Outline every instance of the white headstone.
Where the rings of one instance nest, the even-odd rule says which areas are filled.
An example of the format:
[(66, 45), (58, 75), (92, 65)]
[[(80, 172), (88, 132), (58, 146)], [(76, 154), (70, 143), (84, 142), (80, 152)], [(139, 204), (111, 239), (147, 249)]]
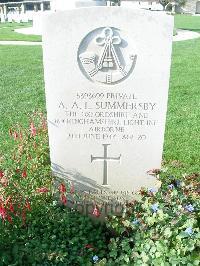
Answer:
[(1, 13), (0, 20), (1, 18), (1, 23), (5, 23), (6, 22), (5, 17), (3, 13)]
[(13, 19), (12, 18), (12, 14), (8, 13), (7, 18), (8, 22), (11, 23)]
[(28, 17), (29, 16), (25, 13), (21, 15), (21, 18), (22, 22), (26, 22), (25, 23), (29, 21)]
[(137, 8), (141, 8), (141, 6), (138, 2), (128, 1), (121, 1), (121, 7), (134, 8), (139, 9)]
[(34, 34), (42, 35), (40, 34), (42, 34), (43, 22), (45, 16), (52, 12), (53, 11), (47, 11), (41, 12), (43, 11), (37, 11), (39, 12), (34, 12), (33, 17), (33, 30)]
[(17, 22), (15, 23), (20, 23), (21, 21), (21, 13), (20, 15), (19, 11), (15, 11), (13, 14), (13, 21)]
[(130, 196), (142, 187), (157, 187), (156, 177), (149, 174), (149, 170), (161, 167), (168, 94), (173, 26), (173, 18), (164, 14), (149, 11), (129, 9), (120, 7), (92, 7), (53, 13), (45, 20), (43, 39), (43, 45), (47, 111), (51, 162), (53, 171), (58, 175), (74, 181), (76, 189), (96, 195), (104, 195), (109, 201), (114, 194), (118, 201), (124, 193)]
[(28, 20), (33, 20), (35, 12), (34, 11), (30, 11), (28, 10), (27, 9), (26, 14), (28, 18)]
[(200, 1), (197, 1), (196, 6), (196, 13), (199, 14), (200, 14)]
[(42, 16), (43, 12), (35, 12), (33, 18), (33, 25), (34, 31), (38, 33), (38, 34), (42, 34), (43, 16), (42, 18)]

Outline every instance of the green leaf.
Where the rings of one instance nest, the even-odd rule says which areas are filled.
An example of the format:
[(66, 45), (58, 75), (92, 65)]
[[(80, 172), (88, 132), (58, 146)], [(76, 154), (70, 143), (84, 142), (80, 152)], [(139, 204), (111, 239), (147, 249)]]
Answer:
[(167, 227), (164, 231), (164, 236), (169, 237), (167, 238), (171, 237), (172, 233), (172, 232), (170, 228), (171, 227)]

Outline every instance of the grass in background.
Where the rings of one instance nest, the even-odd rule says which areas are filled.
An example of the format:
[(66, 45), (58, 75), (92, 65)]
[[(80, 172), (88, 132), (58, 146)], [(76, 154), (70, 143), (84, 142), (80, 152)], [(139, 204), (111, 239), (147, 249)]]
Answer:
[[(199, 125), (200, 117), (200, 95), (199, 91), (200, 77), (200, 39), (196, 39), (180, 42), (176, 42), (173, 44), (173, 48), (171, 72), (168, 108), (166, 127), (163, 158), (166, 166), (167, 165), (172, 173), (184, 173), (199, 172), (200, 158), (200, 123)], [(200, 16), (182, 15), (175, 15), (175, 27), (177, 28), (200, 32)]]
[[(0, 56), (1, 60), (0, 69), (0, 153), (5, 151), (9, 146), (8, 129), (13, 125), (18, 123), (27, 126), (28, 120), (28, 113), (38, 109), (44, 111), (45, 111), (44, 85), (43, 78), (42, 51), (41, 47), (35, 46), (0, 46)], [(3, 145), (3, 140), (8, 140), (8, 145)]]
[(14, 31), (15, 29), (20, 28), (24, 28), (31, 27), (32, 25), (32, 23), (0, 23), (0, 41), (41, 41), (41, 36), (33, 35), (27, 35), (18, 33)]
[(200, 32), (200, 18), (199, 16), (183, 15), (175, 15), (175, 28), (183, 29), (188, 30)]
[(173, 47), (173, 51), (171, 73), (167, 118), (165, 138), (164, 149), (164, 159), (170, 168), (172, 173), (177, 172), (187, 173), (199, 171), (200, 159), (200, 111), (200, 95), (199, 91), (200, 77), (200, 39), (174, 43)]

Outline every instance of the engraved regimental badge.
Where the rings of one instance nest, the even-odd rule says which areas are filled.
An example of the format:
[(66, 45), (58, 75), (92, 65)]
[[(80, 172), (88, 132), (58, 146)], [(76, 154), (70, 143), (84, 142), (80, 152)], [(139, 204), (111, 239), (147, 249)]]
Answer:
[(122, 32), (118, 29), (110, 27), (106, 27), (104, 28), (98, 28), (91, 32), (84, 38), (80, 44), (78, 52), (78, 60), (79, 66), (82, 72), (86, 77), (92, 81), (107, 84), (114, 84), (118, 83), (128, 77), (132, 72), (135, 66), (137, 58), (136, 51), (135, 47), (128, 40), (128, 36)]

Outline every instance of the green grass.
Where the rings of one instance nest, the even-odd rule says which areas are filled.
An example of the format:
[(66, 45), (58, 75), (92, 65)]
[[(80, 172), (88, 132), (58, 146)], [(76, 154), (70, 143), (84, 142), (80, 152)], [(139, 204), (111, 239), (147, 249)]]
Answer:
[(199, 16), (183, 15), (176, 15), (175, 18), (175, 28), (184, 29), (194, 31), (200, 32), (200, 18)]
[(199, 171), (200, 159), (200, 111), (200, 95), (199, 91), (200, 77), (200, 39), (174, 43), (173, 47), (173, 51), (171, 73), (167, 119), (164, 149), (164, 160), (166, 160), (168, 165), (172, 171), (184, 173)]
[[(200, 39), (195, 39), (181, 42), (174, 42), (173, 47), (171, 74), (168, 106), (168, 108), (163, 157), (165, 164), (173, 174), (180, 173), (184, 173), (199, 172), (200, 158), (200, 123), (199, 125), (200, 117), (200, 95), (199, 91), (200, 77)], [(185, 29), (200, 32), (200, 16), (180, 15), (175, 15), (175, 28)]]
[(0, 23), (0, 41), (36, 41), (41, 41), (41, 36), (33, 35), (27, 35), (18, 33), (14, 31), (15, 29), (20, 28), (24, 28), (32, 26), (32, 24), (30, 23)]
[(34, 110), (39, 109), (43, 111), (45, 110), (44, 86), (43, 77), (42, 55), (42, 51), (41, 47), (35, 46), (0, 46), (0, 56), (1, 60), (0, 69), (0, 149), (3, 153), (7, 146), (6, 144), (2, 149), (2, 141), (8, 138), (8, 129), (12, 126), (18, 123), (25, 125), (28, 123), (28, 113)]
[[(173, 43), (173, 51), (170, 86), (166, 129), (163, 158), (165, 162), (165, 166), (169, 167), (171, 173), (189, 173), (199, 171), (200, 159), (200, 111), (200, 95), (199, 91), (200, 77), (200, 39), (186, 41)], [(9, 128), (17, 123), (27, 125), (28, 123), (28, 114), (37, 109), (45, 112), (45, 102), (42, 59), (42, 52), (41, 47), (29, 46), (30, 47), (20, 46), (0, 46), (0, 56), (1, 60), (0, 73), (0, 155), (9, 150), (10, 143), (8, 133)], [(176, 15), (176, 24), (178, 19), (181, 26), (186, 27), (188, 17), (193, 21), (193, 17), (189, 16), (183, 16), (182, 23), (180, 18)], [(200, 17), (195, 17), (195, 19), (200, 23)], [(191, 21), (191, 27), (194, 28), (194, 26)], [(8, 144), (3, 144), (5, 140)]]

